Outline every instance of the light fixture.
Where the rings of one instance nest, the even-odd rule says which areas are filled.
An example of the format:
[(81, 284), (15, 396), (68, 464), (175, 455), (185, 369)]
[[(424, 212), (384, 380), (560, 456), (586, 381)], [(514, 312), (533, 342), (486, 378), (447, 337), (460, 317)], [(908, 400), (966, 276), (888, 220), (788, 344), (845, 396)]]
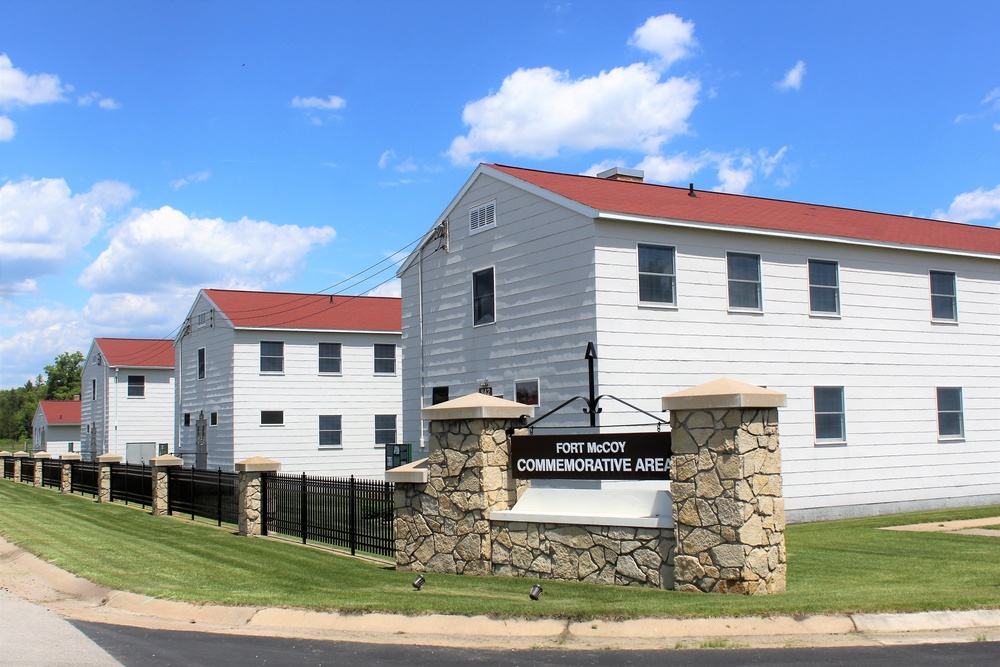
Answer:
[(425, 579), (423, 575), (418, 575), (412, 583), (413, 588), (419, 591), (424, 583)]
[(530, 591), (529, 596), (531, 599), (537, 601), (540, 597), (543, 591), (542, 586), (536, 583), (532, 587)]

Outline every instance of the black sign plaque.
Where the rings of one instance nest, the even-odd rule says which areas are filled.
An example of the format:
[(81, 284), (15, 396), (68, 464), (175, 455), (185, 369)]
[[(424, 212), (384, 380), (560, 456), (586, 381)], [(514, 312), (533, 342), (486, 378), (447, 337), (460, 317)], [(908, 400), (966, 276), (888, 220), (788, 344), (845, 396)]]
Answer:
[(635, 432), (629, 433), (511, 436), (511, 470), (516, 479), (579, 479), (602, 480), (670, 480), (671, 437), (669, 432)]

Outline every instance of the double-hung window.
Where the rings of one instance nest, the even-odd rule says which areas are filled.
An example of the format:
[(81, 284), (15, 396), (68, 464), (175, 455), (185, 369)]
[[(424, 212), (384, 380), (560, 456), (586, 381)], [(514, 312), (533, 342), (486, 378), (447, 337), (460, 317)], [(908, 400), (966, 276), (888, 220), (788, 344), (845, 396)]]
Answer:
[(342, 415), (319, 415), (319, 447), (324, 448), (340, 448), (342, 445)]
[(473, 273), (473, 307), (474, 313), (473, 320), (474, 326), (491, 324), (495, 322), (495, 291), (494, 268), (490, 268), (479, 271)]
[(260, 371), (279, 373), (283, 372), (283, 342), (279, 341), (260, 341)]
[(396, 370), (396, 348), (395, 344), (374, 344), (374, 372), (377, 374), (395, 374)]
[(375, 445), (380, 446), (396, 443), (396, 415), (375, 415), (374, 419), (375, 431)]
[(839, 314), (840, 307), (838, 265), (835, 261), (816, 260), (808, 259), (810, 312), (821, 314)]
[(675, 249), (671, 247), (638, 244), (638, 263), (639, 299), (640, 303), (671, 305), (676, 305), (676, 286)]
[(341, 373), (341, 369), (342, 351), (340, 343), (319, 343), (318, 349), (319, 355), (319, 373)]
[(957, 307), (956, 276), (953, 272), (930, 271), (930, 283), (932, 320), (957, 321)]
[(937, 387), (937, 402), (939, 437), (952, 439), (964, 437), (964, 426), (963, 411), (962, 388), (958, 387)]
[(815, 426), (817, 442), (834, 442), (841, 443), (846, 441), (846, 426), (844, 392), (844, 387), (814, 387)]
[(729, 307), (732, 309), (762, 311), (762, 298), (760, 256), (755, 254), (735, 253), (727, 253)]
[(127, 380), (128, 383), (127, 394), (128, 398), (140, 398), (144, 397), (145, 379), (144, 375), (128, 375)]

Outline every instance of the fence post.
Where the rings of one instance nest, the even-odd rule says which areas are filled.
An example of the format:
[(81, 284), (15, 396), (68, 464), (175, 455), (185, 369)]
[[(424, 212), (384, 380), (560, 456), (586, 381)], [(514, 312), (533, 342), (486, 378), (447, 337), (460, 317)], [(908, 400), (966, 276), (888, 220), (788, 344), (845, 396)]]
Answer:
[(352, 474), (349, 481), (350, 513), (349, 517), (350, 527), (350, 544), (351, 554), (355, 555), (356, 551), (357, 535), (357, 504), (356, 483), (355, 476)]
[(152, 468), (152, 514), (160, 516), (168, 514), (169, 502), (169, 468), (183, 465), (183, 459), (167, 454), (150, 459), (150, 464)]
[(43, 486), (43, 460), (51, 459), (51, 454), (48, 452), (35, 452), (32, 458), (35, 459), (35, 464), (33, 486), (40, 488)]
[(13, 479), (16, 481), (20, 481), (21, 475), (21, 468), (22, 460), (30, 456), (27, 452), (23, 451), (13, 453), (14, 461)]
[(263, 514), (266, 510), (262, 502), (262, 474), (266, 472), (277, 472), (282, 465), (278, 462), (262, 457), (254, 457), (234, 464), (236, 471), (239, 475), (237, 506), (239, 535), (244, 536), (260, 536), (263, 519)]
[(72, 462), (81, 460), (81, 455), (78, 453), (64, 453), (60, 455), (61, 467), (61, 473), (60, 492), (66, 494), (72, 493)]
[(99, 465), (98, 486), (99, 490), (98, 497), (98, 503), (107, 503), (112, 502), (112, 478), (111, 469), (114, 464), (120, 464), (124, 459), (122, 455), (108, 454), (104, 454), (97, 457), (97, 461)]

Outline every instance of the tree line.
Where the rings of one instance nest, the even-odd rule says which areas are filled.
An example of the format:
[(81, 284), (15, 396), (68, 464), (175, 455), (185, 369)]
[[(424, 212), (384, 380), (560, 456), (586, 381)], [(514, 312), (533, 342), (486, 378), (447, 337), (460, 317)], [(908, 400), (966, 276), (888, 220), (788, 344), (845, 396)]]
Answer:
[(84, 356), (82, 352), (76, 352), (65, 352), (57, 356), (52, 364), (44, 367), (44, 378), (40, 373), (34, 381), (30, 380), (20, 387), (0, 390), (0, 440), (21, 441), (31, 440), (32, 434), (32, 422), (40, 400), (70, 400), (81, 394), (83, 362)]

